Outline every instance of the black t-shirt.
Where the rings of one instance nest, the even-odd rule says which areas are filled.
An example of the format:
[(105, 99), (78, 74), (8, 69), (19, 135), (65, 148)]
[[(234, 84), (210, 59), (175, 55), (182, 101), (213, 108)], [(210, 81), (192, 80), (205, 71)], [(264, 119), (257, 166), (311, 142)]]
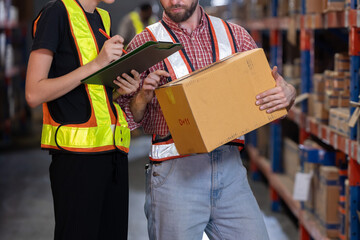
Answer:
[[(38, 22), (35, 36), (31, 50), (43, 49), (47, 49), (53, 52), (54, 56), (49, 74), (49, 78), (55, 78), (66, 74), (74, 70), (80, 66), (78, 55), (71, 32), (67, 12), (65, 7), (61, 0), (57, 0), (48, 3), (44, 8), (40, 18)], [(91, 112), (90, 103), (84, 85), (82, 84), (78, 87), (61, 97), (48, 103), (50, 113), (53, 119), (58, 122), (63, 124), (76, 123), (84, 123), (90, 118)], [(92, 29), (98, 44), (99, 52), (107, 38), (98, 31), (99, 28), (105, 30), (100, 16), (98, 12), (88, 13), (84, 11)], [(112, 89), (106, 86), (106, 90), (114, 115), (116, 111), (112, 102)]]

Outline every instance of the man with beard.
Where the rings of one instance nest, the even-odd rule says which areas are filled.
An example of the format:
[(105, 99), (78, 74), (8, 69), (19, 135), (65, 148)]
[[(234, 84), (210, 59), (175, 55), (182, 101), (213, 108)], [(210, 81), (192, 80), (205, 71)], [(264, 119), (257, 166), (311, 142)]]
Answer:
[[(146, 194), (145, 211), (148, 221), (149, 239), (180, 240), (201, 239), (204, 230), (211, 239), (224, 239), (267, 240), (268, 236), (261, 212), (254, 197), (247, 181), (246, 170), (242, 164), (238, 148), (242, 148), (245, 144), (243, 136), (228, 143), (207, 154), (196, 154), (188, 156), (179, 155), (177, 151), (154, 93), (155, 88), (210, 64), (236, 52), (242, 52), (256, 48), (256, 44), (248, 33), (241, 27), (207, 15), (199, 4), (198, 0), (160, 0), (164, 11), (162, 20), (148, 27), (131, 41), (128, 47), (129, 52), (148, 41), (165, 41), (180, 42), (185, 48), (141, 74), (141, 85), (136, 93), (130, 96), (120, 98), (119, 102), (125, 111), (131, 128), (142, 126), (145, 132), (153, 135), (152, 149), (150, 155), (150, 163), (146, 170)], [(276, 66), (272, 71), (277, 87), (259, 94), (254, 101), (261, 109), (270, 113), (282, 108), (290, 108), (295, 98), (295, 89), (284, 80), (277, 72)]]

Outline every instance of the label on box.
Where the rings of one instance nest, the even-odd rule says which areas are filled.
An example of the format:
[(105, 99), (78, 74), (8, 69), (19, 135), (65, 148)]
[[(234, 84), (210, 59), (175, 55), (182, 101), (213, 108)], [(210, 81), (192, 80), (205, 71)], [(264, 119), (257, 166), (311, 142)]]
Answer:
[(298, 172), (297, 174), (296, 172), (294, 188), (293, 197), (296, 200), (303, 201), (307, 201), (309, 197), (310, 187), (311, 179), (313, 175), (313, 173), (304, 173)]

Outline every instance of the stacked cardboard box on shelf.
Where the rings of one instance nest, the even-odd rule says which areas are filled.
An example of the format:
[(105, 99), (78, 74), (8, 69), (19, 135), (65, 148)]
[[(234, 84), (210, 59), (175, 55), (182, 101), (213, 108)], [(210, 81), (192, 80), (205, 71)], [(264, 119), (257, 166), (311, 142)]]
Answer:
[(308, 138), (300, 147), (301, 163), (303, 167), (303, 172), (308, 173), (312, 173), (312, 178), (310, 184), (310, 191), (308, 200), (304, 202), (305, 218), (315, 220), (323, 235), (330, 238), (338, 236), (339, 230), (340, 217), (338, 213), (338, 206), (340, 190), (339, 183), (339, 171), (337, 167), (334, 167), (335, 163), (335, 152), (324, 149), (316, 142)]
[[(336, 53), (334, 59), (334, 64), (335, 68), (334, 71), (330, 70), (325, 70), (323, 74), (313, 74), (313, 80), (314, 116), (319, 123), (327, 124), (329, 120), (329, 111), (332, 110), (331, 126), (335, 129), (343, 133), (349, 133), (345, 123), (348, 116), (347, 111), (343, 110), (340, 111), (331, 109), (336, 108), (348, 108), (350, 101), (350, 76), (349, 72), (350, 68), (350, 61), (347, 53)], [(339, 121), (341, 118), (341, 124)]]
[(337, 1), (331, 0), (323, 0), (323, 10), (326, 11), (341, 11), (345, 9), (345, 0), (335, 0)]
[(320, 179), (319, 188), (316, 194), (316, 211), (321, 227), (321, 232), (326, 236), (332, 238), (338, 237), (339, 231), (339, 225), (340, 221), (338, 212), (339, 190), (340, 190), (338, 181), (339, 177), (338, 169), (336, 167), (328, 166), (320, 166)]
[(289, 138), (285, 138), (284, 140), (283, 147), (283, 168), (285, 175), (286, 175), (293, 181), (295, 180), (295, 176), (296, 174), (300, 169), (300, 150), (298, 144), (293, 141)]
[(319, 188), (319, 174), (320, 164), (307, 162), (304, 162), (304, 172), (307, 173), (311, 173), (313, 174), (312, 177), (310, 184), (310, 189), (309, 196), (308, 200), (304, 202), (305, 210), (312, 214), (316, 215), (315, 214), (316, 197), (316, 193)]
[(329, 112), (329, 125), (332, 129), (345, 136), (349, 136), (350, 132), (349, 128), (348, 123), (350, 116), (350, 112), (349, 108), (331, 108)]
[(312, 13), (322, 13), (323, 11), (323, 1), (306, 0), (306, 12), (307, 14)]
[(301, 0), (289, 0), (288, 5), (289, 5), (288, 7), (289, 15), (291, 16), (296, 15), (301, 13)]

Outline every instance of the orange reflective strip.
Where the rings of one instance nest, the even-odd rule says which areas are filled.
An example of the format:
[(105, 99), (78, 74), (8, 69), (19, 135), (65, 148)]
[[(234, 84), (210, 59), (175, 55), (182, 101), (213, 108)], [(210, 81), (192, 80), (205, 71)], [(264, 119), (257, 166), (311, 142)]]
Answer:
[[(88, 96), (89, 102), (90, 100), (91, 111), (91, 115), (88, 121), (84, 123), (78, 124), (66, 124), (66, 127), (82, 128), (95, 127), (97, 126), (97, 120), (96, 122), (95, 112), (93, 107), (92, 100), (89, 93), (88, 85), (86, 83), (85, 88)], [(53, 125), (52, 123), (51, 125)]]
[(231, 33), (230, 35), (230, 31), (227, 24), (226, 24), (224, 20), (222, 20), (223, 24), (227, 34), (231, 47), (232, 53), (233, 55), (235, 52), (235, 48), (233, 39)]
[(339, 175), (343, 176), (347, 176), (348, 174), (348, 170), (339, 170)]
[(340, 202), (345, 202), (346, 200), (346, 196), (340, 196)]
[(163, 145), (175, 143), (174, 142), (172, 138), (168, 140), (163, 142), (159, 142), (152, 145)]
[(186, 59), (186, 58), (183, 52), (180, 50), (179, 52), (187, 68), (189, 73), (193, 72), (192, 71), (192, 70), (187, 60)]
[(216, 61), (219, 61), (219, 56), (220, 56), (219, 52), (219, 48), (217, 39), (215, 31), (211, 22), (210, 20), (209, 23), (212, 34), (214, 42), (215, 50), (216, 57)]
[[(83, 153), (92, 152), (96, 152), (111, 151), (117, 149), (112, 145), (108, 146), (106, 146), (90, 148), (79, 148), (63, 147), (61, 148), (68, 151), (83, 152)], [(41, 144), (41, 147), (47, 149), (53, 149), (60, 150), (58, 147), (49, 145)], [(118, 146), (117, 148), (122, 151), (126, 153), (130, 152), (129, 151), (129, 149), (121, 146)]]
[[(187, 68), (189, 73), (193, 72), (192, 71), (192, 70), (183, 52), (180, 49), (179, 53), (185, 64)], [(176, 40), (173, 37), (171, 33), (169, 33), (169, 32), (165, 27), (165, 29), (168, 33), (168, 34), (172, 40), (174, 44), (175, 42), (176, 44)], [(169, 67), (170, 63), (169, 65), (167, 64), (168, 69)], [(176, 79), (176, 77), (171, 79), (174, 79), (172, 80)], [(175, 73), (174, 76), (176, 76)], [(174, 73), (173, 69), (172, 70)]]
[(191, 155), (176, 155), (178, 156), (173, 156), (159, 159), (155, 159), (150, 157), (149, 158), (151, 161), (160, 162), (173, 159), (187, 157)]
[(37, 29), (37, 25), (40, 18), (42, 14), (41, 12), (34, 22), (33, 31), (33, 37), (35, 37), (36, 31)]
[(342, 240), (346, 240), (346, 236), (340, 233), (339, 234), (339, 238)]
[(146, 29), (150, 34), (154, 41), (157, 41), (156, 37), (155, 37), (151, 31), (147, 28)]
[(338, 209), (340, 213), (345, 215), (346, 213), (345, 209), (340, 206), (339, 207)]
[(175, 80), (176, 79), (176, 75), (174, 70), (173, 70), (172, 66), (167, 58), (165, 59), (164, 60), (164, 61), (168, 69), (168, 71), (172, 80)]
[[(168, 59), (166, 59), (168, 58), (164, 59), (164, 61), (168, 69), (168, 71), (170, 75), (170, 76), (173, 80), (176, 79), (176, 76), (174, 71)], [(150, 34), (154, 41), (158, 41), (157, 40), (155, 36), (151, 31), (150, 29), (146, 28), (146, 29)], [(171, 35), (169, 34), (171, 38), (173, 41), (174, 42), (175, 42)]]
[(110, 113), (111, 122), (112, 124), (116, 124), (116, 119), (115, 114), (112, 110), (109, 100), (109, 97), (107, 92), (106, 89), (105, 85), (103, 86), (106, 97), (106, 99), (109, 115)]

